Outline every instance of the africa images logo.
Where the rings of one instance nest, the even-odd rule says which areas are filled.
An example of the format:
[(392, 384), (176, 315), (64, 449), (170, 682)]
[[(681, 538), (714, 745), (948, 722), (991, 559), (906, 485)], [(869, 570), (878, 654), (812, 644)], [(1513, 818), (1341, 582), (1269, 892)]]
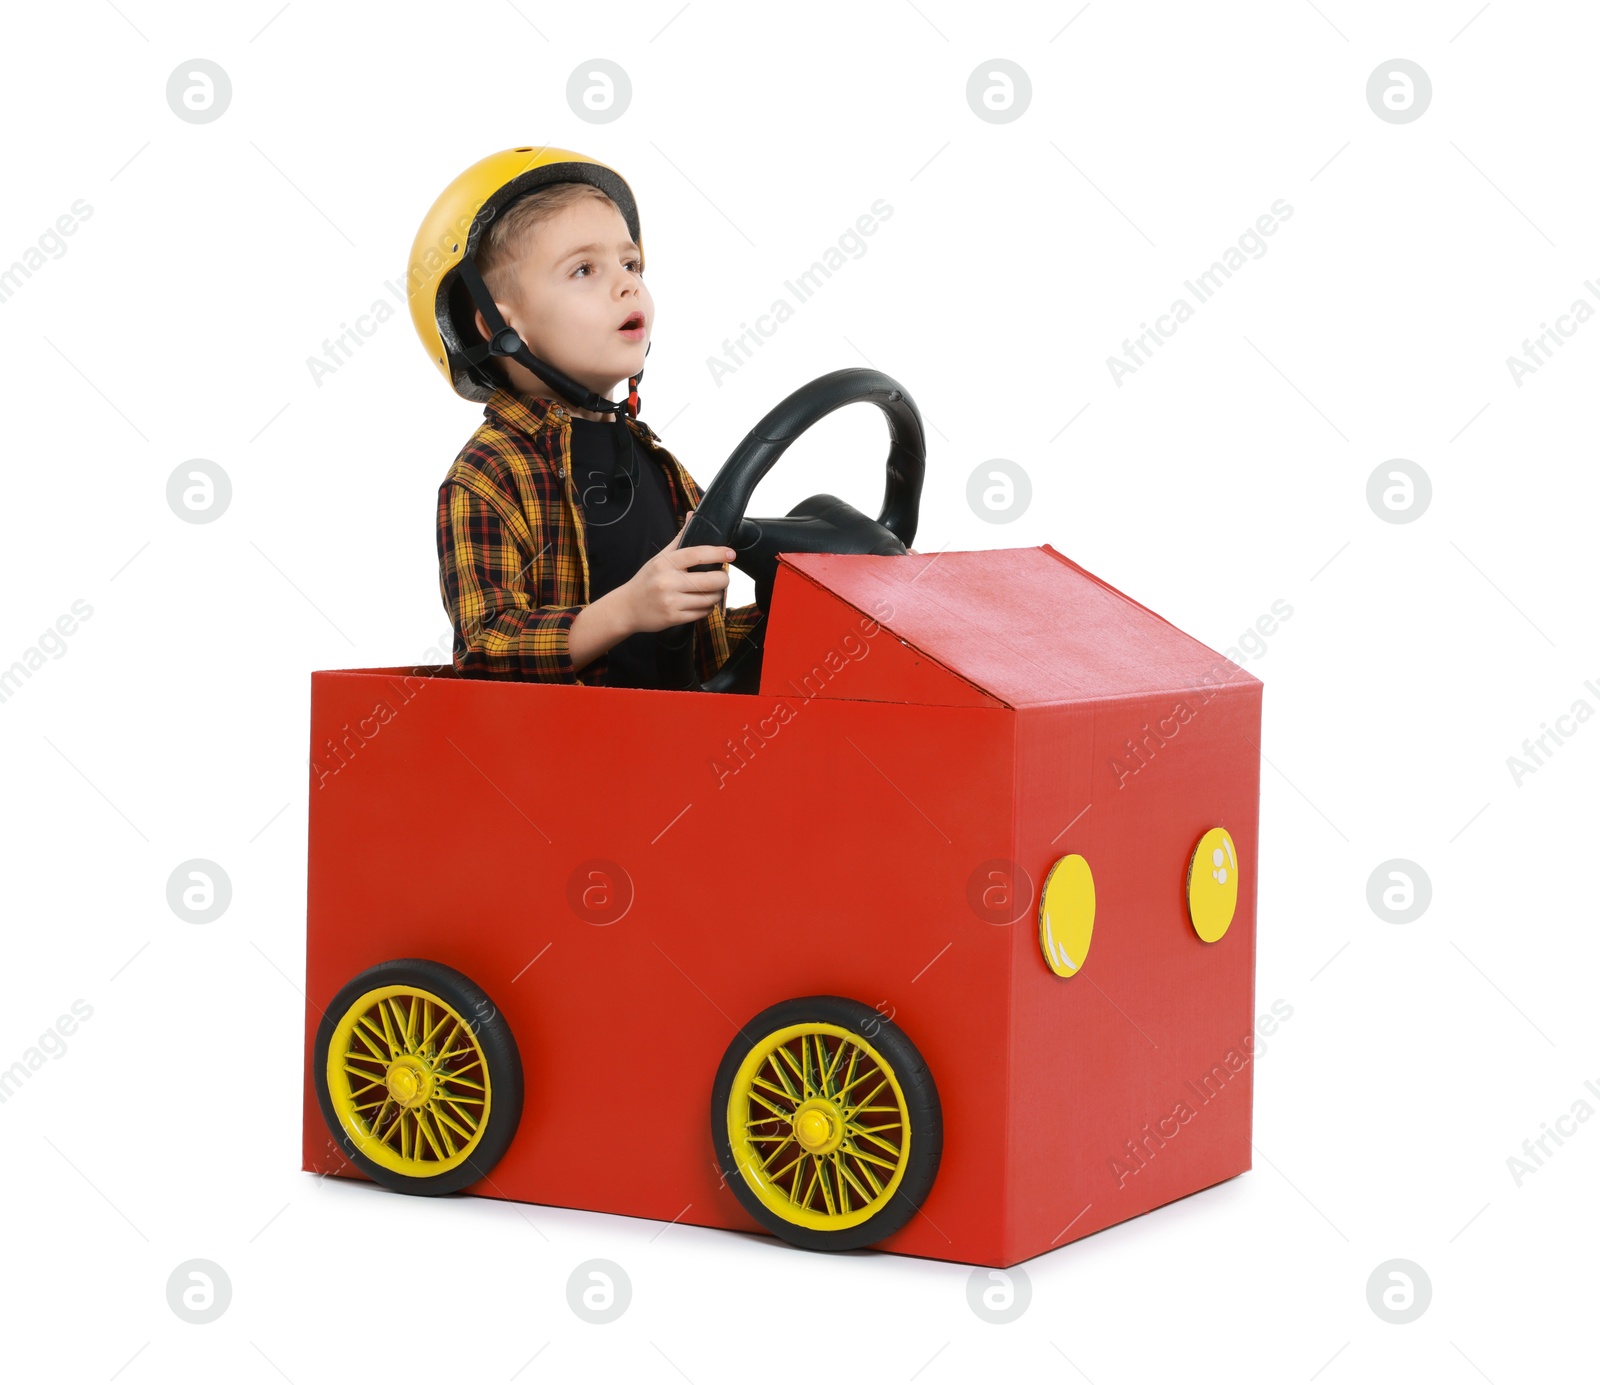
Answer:
[(1121, 389), (1125, 376), (1131, 375), (1156, 355), (1153, 347), (1160, 347), (1196, 314), (1198, 305), (1207, 303), (1237, 271), (1243, 269), (1248, 259), (1259, 260), (1265, 256), (1269, 248), (1266, 238), (1276, 233), (1282, 224), (1293, 216), (1294, 209), (1285, 199), (1279, 198), (1248, 228), (1205, 270), (1184, 284), (1194, 302), (1179, 294), (1165, 313), (1158, 315), (1153, 328), (1146, 322), (1141, 322), (1141, 333), (1122, 342), (1123, 356), (1107, 356), (1106, 363), (1115, 385)]

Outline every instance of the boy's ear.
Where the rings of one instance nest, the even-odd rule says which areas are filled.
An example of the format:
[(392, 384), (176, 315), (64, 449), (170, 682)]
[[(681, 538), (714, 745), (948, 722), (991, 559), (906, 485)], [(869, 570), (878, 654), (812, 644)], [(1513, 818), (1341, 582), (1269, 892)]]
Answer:
[[(474, 324), (481, 337), (485, 341), (489, 340), (491, 335), (481, 309), (474, 308)], [(516, 310), (515, 305), (503, 303), (496, 299), (495, 304), (503, 321), (509, 325)]]
[[(489, 370), (505, 387), (510, 388), (514, 385), (510, 372), (510, 364), (507, 358), (492, 355), (486, 358), (486, 364)], [(482, 340), (489, 341), (490, 335), (481, 310), (475, 310), (474, 315), (475, 326)]]

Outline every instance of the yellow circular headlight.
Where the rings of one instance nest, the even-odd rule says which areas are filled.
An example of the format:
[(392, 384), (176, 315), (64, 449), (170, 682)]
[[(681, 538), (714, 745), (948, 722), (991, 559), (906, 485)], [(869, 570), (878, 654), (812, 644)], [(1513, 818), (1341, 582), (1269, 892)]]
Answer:
[(1051, 867), (1043, 886), (1039, 911), (1039, 942), (1045, 960), (1056, 976), (1071, 977), (1083, 966), (1092, 938), (1095, 909), (1094, 881), (1089, 865), (1081, 855), (1070, 854), (1061, 858)]
[(1191, 922), (1198, 936), (1205, 942), (1215, 942), (1225, 934), (1231, 922), (1237, 903), (1239, 868), (1237, 854), (1231, 837), (1226, 829), (1218, 827), (1205, 832), (1190, 861), (1187, 885), (1187, 896)]

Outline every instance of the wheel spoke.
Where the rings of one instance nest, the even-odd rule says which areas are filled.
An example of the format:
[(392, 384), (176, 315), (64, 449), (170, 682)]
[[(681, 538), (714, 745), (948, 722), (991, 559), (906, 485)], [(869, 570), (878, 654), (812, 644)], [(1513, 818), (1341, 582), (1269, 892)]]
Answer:
[(384, 1003), (387, 1019), (392, 1022), (397, 1044), (403, 1054), (410, 1051), (405, 1019), (398, 997), (388, 997)]
[(446, 1024), (452, 1022), (453, 1017), (448, 1010), (444, 1010), (438, 1020), (426, 1034), (422, 1042), (424, 1047), (432, 1043), (433, 1039)]
[(866, 1102), (870, 1102), (873, 1096), (887, 1084), (889, 1080), (888, 1075), (882, 1075), (879, 1082), (862, 1102), (848, 1108), (844, 1113), (846, 1119), (853, 1118), (860, 1110), (865, 1109)]
[[(803, 1089), (807, 1084), (804, 1073), (794, 1057), (785, 1046), (779, 1045), (774, 1051), (774, 1057), (781, 1057), (801, 1080)], [(787, 1075), (779, 1064), (772, 1062), (774, 1069), (778, 1074), (789, 1094), (796, 1099), (797, 1103), (810, 1094), (807, 1090), (797, 1094), (790, 1086)]]
[[(877, 1155), (869, 1153), (852, 1144), (848, 1147), (852, 1155), (861, 1161), (876, 1164), (888, 1170), (892, 1173), (899, 1168), (898, 1162), (887, 1160)], [(898, 1149), (894, 1153), (899, 1154)]]
[(472, 1137), (472, 1131), (458, 1124), (443, 1110), (436, 1106), (433, 1110), (434, 1120), (442, 1129), (447, 1128), (454, 1131), (461, 1137), (463, 1142), (469, 1141)]
[[(756, 1156), (760, 1159), (763, 1172), (774, 1181), (790, 1168), (788, 1164), (776, 1173), (770, 1172), (772, 1165), (779, 1156), (783, 1154), (793, 1137), (788, 1134), (775, 1148), (762, 1156), (758, 1151)], [(804, 1157), (804, 1151), (800, 1150), (795, 1157), (800, 1158)]]
[(390, 997), (389, 1003), (403, 1053), (411, 1053), (410, 1022), (406, 1012), (402, 1007), (402, 1001), (400, 997)]
[(879, 1180), (869, 1164), (861, 1160), (859, 1152), (847, 1143), (841, 1146), (842, 1150), (857, 1160), (860, 1171), (872, 1186), (874, 1197), (881, 1196), (885, 1187)]
[[(396, 1107), (380, 1139), (391, 1148), (396, 1148), (400, 1139), (400, 1116), (406, 1115), (402, 1107)], [(382, 1117), (382, 1111), (377, 1114)]]
[(747, 1093), (748, 1100), (760, 1103), (775, 1114), (771, 1119), (790, 1119), (793, 1112), (786, 1112), (773, 1102), (758, 1092), (752, 1090)]
[[(816, 1090), (819, 1095), (826, 1095), (828, 1091), (828, 1079), (831, 1074), (832, 1065), (828, 1060), (828, 1054), (822, 1033), (813, 1035), (816, 1052)], [(842, 1052), (844, 1043), (841, 1039), (838, 1052)]]
[[(841, 1087), (835, 1095), (842, 1099), (851, 1088), (875, 1076), (884, 1079), (884, 1074), (876, 1064), (870, 1063), (847, 1084)], [(863, 1100), (871, 1100), (870, 1095)]]
[[(373, 1053), (376, 1060), (386, 1065), (392, 1057), (392, 1048), (385, 1039), (383, 1033), (374, 1026), (368, 1016), (363, 1015), (358, 1020), (352, 1032), (353, 1036), (360, 1039)], [(362, 1032), (363, 1028), (371, 1032), (372, 1038)]]
[(828, 1086), (828, 1081), (832, 1079), (839, 1064), (848, 1048), (854, 1051), (854, 1045), (841, 1040), (836, 1049), (832, 1061), (829, 1065), (824, 1077), (824, 1092), (831, 1095), (831, 1090)]
[(889, 1151), (892, 1156), (897, 1158), (901, 1155), (902, 1144), (889, 1140), (877, 1135), (870, 1134), (852, 1129), (851, 1133), (857, 1137), (869, 1140)]
[(806, 1207), (811, 1206), (810, 1199), (819, 1177), (817, 1170), (817, 1159), (812, 1155), (808, 1168), (813, 1180), (806, 1187), (805, 1192), (799, 1200), (799, 1205)]
[(793, 1093), (770, 1082), (758, 1075), (751, 1079), (752, 1086), (761, 1086), (766, 1088), (774, 1094), (787, 1099), (793, 1099)]
[(392, 1099), (385, 1090), (383, 1099), (378, 1110), (368, 1123), (368, 1133), (375, 1138), (380, 1138), (379, 1133), (380, 1124), (391, 1103)]
[(380, 1000), (376, 1008), (382, 1025), (382, 1034), (392, 1056), (398, 1052), (399, 1045), (392, 1031), (390, 1014), (386, 1005)]
[(800, 1090), (798, 1094), (802, 1100), (811, 1095), (804, 1044), (802, 1039), (802, 1050), (799, 1061), (791, 1049), (786, 1045), (778, 1047), (777, 1053), (787, 1064), (789, 1069), (800, 1082)]
[(462, 1108), (460, 1099), (442, 1093), (438, 1099), (449, 1106), (453, 1115), (457, 1117), (467, 1125), (469, 1134), (475, 1134), (481, 1121), (481, 1115)]
[(806, 1174), (812, 1169), (812, 1162), (809, 1155), (802, 1149), (802, 1157), (797, 1161), (791, 1188), (791, 1198), (797, 1205), (806, 1206), (806, 1194), (802, 1192)]
[[(450, 1156), (440, 1146), (428, 1121), (424, 1119), (426, 1113), (422, 1108), (418, 1108), (416, 1114), (419, 1127), (433, 1150), (436, 1157), (443, 1160)], [(441, 1129), (439, 1138), (449, 1145), (449, 1136)], [(453, 1144), (450, 1149), (450, 1154), (454, 1153)]]
[(817, 1167), (817, 1180), (821, 1189), (827, 1213), (831, 1216), (839, 1215), (840, 1209), (836, 1207), (834, 1193), (830, 1187), (827, 1175), (829, 1165), (828, 1160), (821, 1156), (813, 1156)]
[(776, 1171), (770, 1171), (770, 1165), (777, 1155), (783, 1152), (782, 1146), (763, 1161), (763, 1171), (767, 1173), (768, 1178), (775, 1183), (806, 1158), (804, 1149), (797, 1149), (794, 1159)]
[(875, 1193), (869, 1193), (844, 1164), (841, 1155), (841, 1151), (836, 1151), (833, 1157), (836, 1173), (841, 1178), (847, 1181), (856, 1191), (864, 1206), (874, 1200)]
[[(418, 1113), (419, 1124), (426, 1130), (428, 1123), (424, 1120), (424, 1116), (429, 1115), (433, 1116), (432, 1124), (438, 1133), (439, 1139), (443, 1141), (446, 1151), (440, 1155), (441, 1159), (454, 1157), (456, 1150), (455, 1144), (451, 1137), (449, 1132), (439, 1120), (437, 1110), (430, 1107), (425, 1111), (419, 1108)], [(438, 1146), (433, 1140), (430, 1132), (430, 1144), (434, 1144), (434, 1149), (438, 1152)]]

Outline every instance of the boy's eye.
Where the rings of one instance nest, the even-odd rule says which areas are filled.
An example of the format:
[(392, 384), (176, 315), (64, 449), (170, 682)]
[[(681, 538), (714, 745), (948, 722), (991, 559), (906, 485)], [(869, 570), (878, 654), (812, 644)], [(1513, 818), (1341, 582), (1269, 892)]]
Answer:
[[(592, 275), (595, 268), (592, 262), (584, 261), (575, 267), (573, 272), (575, 276), (586, 273)], [(628, 268), (637, 273), (642, 274), (644, 266), (641, 260), (635, 259), (626, 262)]]

